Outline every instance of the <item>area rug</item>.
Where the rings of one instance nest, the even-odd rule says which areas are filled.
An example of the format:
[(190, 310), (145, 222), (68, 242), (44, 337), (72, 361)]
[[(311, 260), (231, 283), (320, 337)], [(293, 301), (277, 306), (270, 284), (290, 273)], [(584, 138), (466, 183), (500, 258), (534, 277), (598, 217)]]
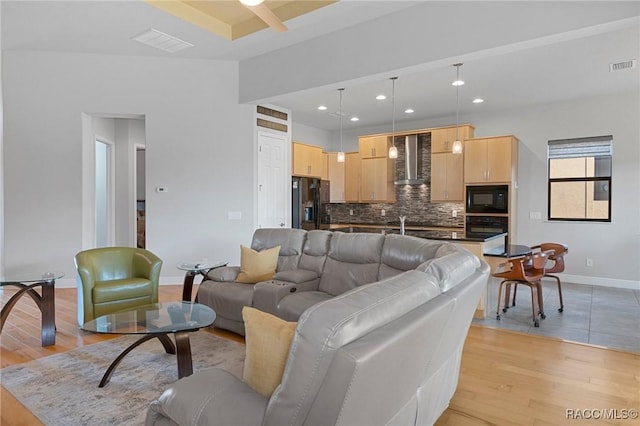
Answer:
[[(101, 378), (112, 361), (139, 336), (124, 336), (94, 344), (63, 353), (4, 368), (0, 372), (0, 383), (46, 425), (143, 425), (148, 405), (174, 382), (178, 380), (176, 356), (165, 353), (162, 344), (155, 338), (137, 347), (124, 358), (113, 374), (109, 383), (103, 388), (97, 388)], [(203, 369), (214, 367), (222, 368), (241, 378), (246, 346), (242, 344), (220, 338), (205, 331), (190, 333), (194, 374)]]

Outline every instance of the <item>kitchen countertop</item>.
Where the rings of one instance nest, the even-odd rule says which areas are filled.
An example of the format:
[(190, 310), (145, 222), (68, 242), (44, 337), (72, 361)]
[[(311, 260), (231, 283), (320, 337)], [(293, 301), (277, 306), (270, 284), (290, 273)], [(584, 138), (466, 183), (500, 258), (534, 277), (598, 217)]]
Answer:
[[(485, 242), (506, 237), (507, 233), (498, 234), (487, 236), (467, 236), (463, 228), (435, 227), (414, 227), (405, 226), (405, 235), (413, 236), (427, 239), (468, 242)], [(400, 234), (399, 228), (371, 225), (367, 226), (354, 224), (348, 225), (336, 225), (331, 225), (330, 230), (335, 231), (351, 233), (363, 232), (368, 233), (395, 234)]]

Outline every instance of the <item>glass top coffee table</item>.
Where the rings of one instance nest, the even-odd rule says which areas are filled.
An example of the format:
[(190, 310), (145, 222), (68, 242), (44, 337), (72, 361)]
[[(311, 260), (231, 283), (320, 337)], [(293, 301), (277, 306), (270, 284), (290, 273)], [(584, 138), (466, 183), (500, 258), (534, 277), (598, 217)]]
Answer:
[[(122, 311), (99, 317), (86, 323), (82, 326), (83, 330), (97, 333), (118, 334), (137, 334), (142, 336), (127, 348), (114, 360), (105, 373), (98, 387), (103, 387), (107, 384), (118, 365), (126, 355), (139, 345), (149, 340), (156, 338), (161, 342), (166, 352), (177, 355), (178, 378), (189, 376), (193, 373), (191, 350), (189, 339), (189, 333), (211, 325), (215, 320), (216, 314), (212, 309), (205, 305), (187, 302), (167, 302), (141, 306), (134, 309)], [(174, 334), (175, 343), (169, 338), (167, 334)]]
[[(41, 330), (41, 346), (49, 346), (55, 344), (55, 280), (62, 278), (65, 273), (57, 272), (45, 272), (44, 274), (38, 275), (29, 275), (0, 278), (0, 287), (9, 286), (19, 287), (19, 289), (8, 301), (2, 308), (0, 315), (0, 333), (11, 311), (20, 298), (25, 295), (29, 295), (35, 302), (40, 310), (42, 315)], [(35, 289), (41, 287), (41, 291), (39, 294)]]

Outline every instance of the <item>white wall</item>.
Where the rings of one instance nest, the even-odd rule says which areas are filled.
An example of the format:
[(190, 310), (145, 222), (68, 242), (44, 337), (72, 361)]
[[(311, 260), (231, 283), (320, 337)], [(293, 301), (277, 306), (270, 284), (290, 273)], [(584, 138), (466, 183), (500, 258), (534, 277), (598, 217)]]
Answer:
[[(65, 272), (68, 285), (75, 285), (73, 257), (82, 247), (82, 113), (111, 115), (133, 114), (146, 116), (147, 196), (147, 247), (164, 259), (162, 274), (164, 282), (180, 283), (182, 275), (174, 266), (186, 260), (200, 258), (221, 259), (236, 263), (239, 259), (239, 244), (249, 244), (253, 232), (254, 176), (254, 135), (252, 107), (239, 105), (237, 99), (238, 87), (237, 64), (223, 61), (181, 60), (105, 55), (4, 51), (2, 64), (6, 126), (4, 147), (5, 199), (4, 219), (6, 252), (4, 257), (7, 273), (22, 273), (58, 270)], [(227, 221), (228, 210), (244, 212), (242, 221)], [(152, 188), (166, 186), (167, 193), (156, 193)]]
[[(332, 132), (298, 123), (294, 121), (292, 123), (292, 140), (298, 142), (322, 147), (326, 150), (333, 150), (332, 147), (335, 143), (332, 139)], [(339, 140), (338, 145), (339, 147)]]

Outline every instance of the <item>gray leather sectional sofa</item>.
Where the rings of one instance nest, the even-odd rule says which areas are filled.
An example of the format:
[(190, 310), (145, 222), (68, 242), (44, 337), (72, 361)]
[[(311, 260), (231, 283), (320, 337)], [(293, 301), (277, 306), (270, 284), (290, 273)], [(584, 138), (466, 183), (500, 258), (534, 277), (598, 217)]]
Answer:
[(296, 321), (305, 310), (316, 303), (327, 300), (359, 286), (375, 282), (418, 267), (425, 262), (464, 251), (457, 246), (445, 242), (405, 236), (362, 233), (347, 233), (318, 230), (282, 229), (256, 229), (250, 246), (257, 251), (281, 245), (276, 274), (272, 280), (255, 284), (238, 283), (234, 281), (241, 269), (235, 265), (211, 270), (198, 289), (198, 301), (212, 307), (216, 313), (215, 327), (230, 330), (244, 336), (244, 327), (241, 311), (244, 306), (251, 306), (273, 314), (288, 321)]
[(221, 274), (233, 275), (233, 269), (219, 270), (200, 289), (200, 302), (210, 303), (217, 311), (225, 301), (235, 308), (223, 310), (221, 326), (239, 331), (239, 321), (234, 312), (243, 305), (254, 305), (290, 320), (300, 314), (281, 382), (270, 397), (261, 396), (242, 381), (224, 370), (214, 368), (198, 372), (177, 382), (152, 404), (147, 414), (147, 425), (432, 425), (446, 408), (457, 387), (463, 344), (477, 304), (489, 276), (489, 266), (469, 252), (452, 244), (396, 235), (330, 233), (325, 231), (257, 230), (252, 245), (255, 249), (277, 244), (283, 247), (274, 282), (249, 285), (213, 280)]

